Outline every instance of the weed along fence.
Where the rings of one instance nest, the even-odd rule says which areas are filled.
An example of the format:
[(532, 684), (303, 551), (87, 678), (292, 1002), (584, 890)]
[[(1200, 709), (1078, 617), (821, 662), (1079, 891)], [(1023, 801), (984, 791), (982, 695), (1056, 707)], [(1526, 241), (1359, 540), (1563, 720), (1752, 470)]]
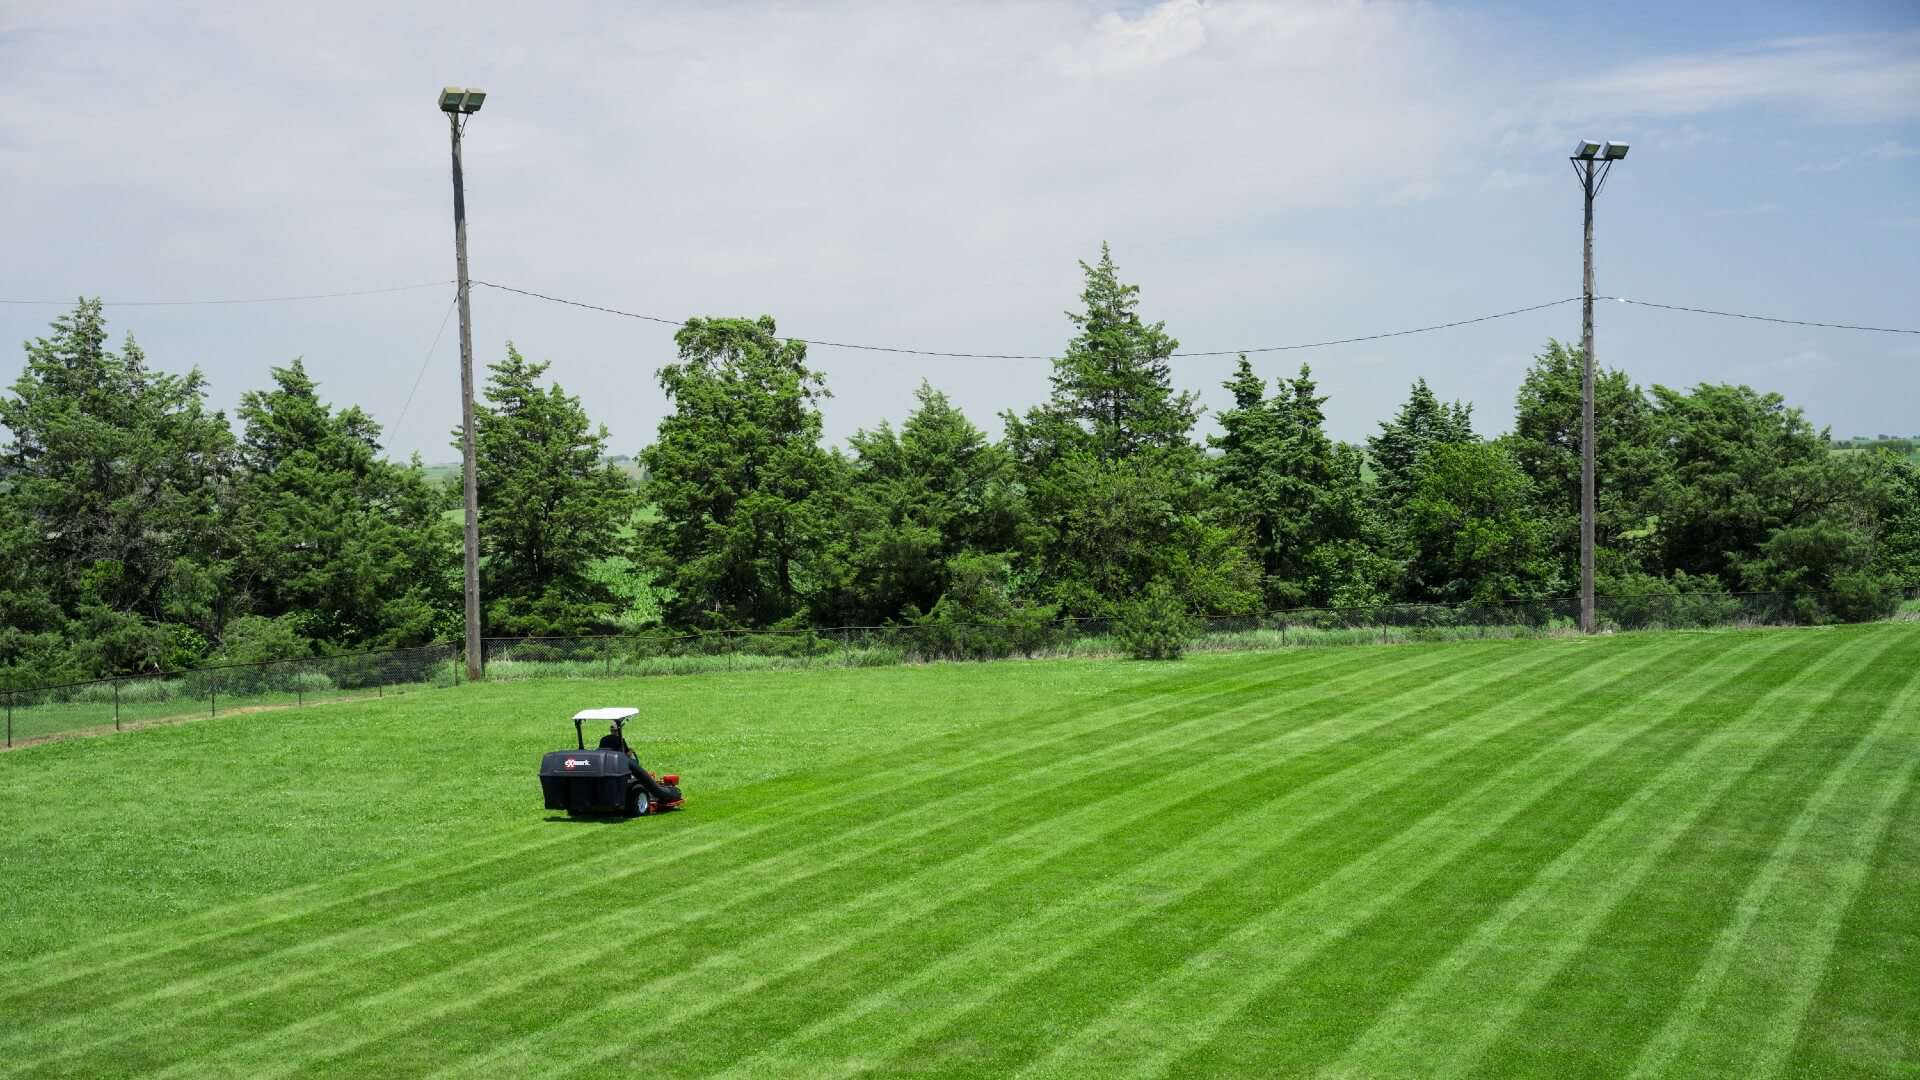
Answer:
[[(870, 667), (907, 663), (1029, 657), (1111, 656), (1125, 651), (1107, 619), (994, 623), (931, 623), (803, 629), (631, 634), (558, 638), (485, 638), (482, 665), (489, 681), (602, 678), (821, 667)], [(6, 746), (76, 733), (106, 731), (241, 711), (383, 696), (459, 683), (463, 662), (457, 643), (202, 669), (6, 690)], [(1541, 636), (1576, 633), (1578, 600), (1560, 598), (1486, 605), (1384, 604), (1313, 608), (1193, 620), (1186, 648), (1198, 653), (1304, 647)], [(1667, 593), (1597, 598), (1601, 627), (1618, 631), (1788, 625), (1891, 618), (1920, 619), (1920, 587), (1855, 594), (1775, 593)]]

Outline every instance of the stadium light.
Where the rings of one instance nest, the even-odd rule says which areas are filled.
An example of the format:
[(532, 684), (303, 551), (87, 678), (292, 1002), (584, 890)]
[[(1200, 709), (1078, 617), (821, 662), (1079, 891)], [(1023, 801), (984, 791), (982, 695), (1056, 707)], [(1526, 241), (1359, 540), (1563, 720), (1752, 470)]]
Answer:
[(451, 114), (471, 114), (479, 111), (486, 97), (485, 91), (475, 88), (447, 87), (442, 90), (439, 101), (441, 111)]
[(1575, 160), (1592, 160), (1601, 153), (1603, 146), (1601, 142), (1593, 140), (1581, 140), (1577, 145), (1572, 157)]

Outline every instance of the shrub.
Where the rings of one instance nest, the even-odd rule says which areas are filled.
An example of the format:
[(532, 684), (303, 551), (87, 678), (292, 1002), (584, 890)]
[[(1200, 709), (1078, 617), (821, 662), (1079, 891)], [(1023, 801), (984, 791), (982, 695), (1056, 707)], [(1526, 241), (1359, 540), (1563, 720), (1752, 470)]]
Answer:
[(1115, 629), (1115, 638), (1128, 655), (1136, 659), (1173, 660), (1181, 657), (1198, 630), (1183, 601), (1165, 581), (1154, 581), (1140, 598), (1126, 605)]
[(1833, 579), (1831, 589), (1826, 599), (1827, 610), (1833, 619), (1843, 622), (1860, 622), (1891, 617), (1900, 609), (1902, 597), (1901, 590), (1894, 578), (1863, 572), (1836, 575)]
[(334, 681), (324, 672), (308, 670), (300, 670), (293, 673), (285, 679), (286, 689), (308, 694), (331, 692), (335, 689)]
[(232, 619), (225, 627), (217, 662), (225, 664), (249, 664), (303, 657), (312, 655), (312, 644), (300, 632), (297, 617), (291, 615), (275, 618), (247, 615)]

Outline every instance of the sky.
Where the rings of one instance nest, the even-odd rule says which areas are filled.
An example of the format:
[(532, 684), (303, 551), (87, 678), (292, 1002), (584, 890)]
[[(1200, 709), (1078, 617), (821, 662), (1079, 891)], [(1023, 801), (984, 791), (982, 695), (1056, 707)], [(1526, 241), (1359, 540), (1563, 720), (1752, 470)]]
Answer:
[[(1597, 203), (1598, 294), (1830, 322), (1920, 328), (1920, 3), (1308, 4), (1254, 2), (873, 4), (101, 4), (0, 0), (0, 299), (134, 301), (255, 298), (433, 284), (399, 292), (283, 303), (110, 307), (115, 335), (132, 332), (156, 368), (201, 368), (222, 410), (298, 356), (334, 403), (362, 405), (384, 424), (389, 451), (448, 461), (459, 408), (447, 122), (434, 103), (442, 85), (482, 86), (490, 95), (465, 132), (471, 274), (486, 281), (657, 316), (769, 314), (796, 337), (961, 352), (1058, 354), (1087, 261), (1109, 242), (1124, 279), (1141, 285), (1141, 311), (1195, 351), (1328, 340), (1452, 321), (1580, 295), (1581, 196), (1566, 156), (1586, 136), (1632, 144)], [(1603, 301), (1596, 314), (1596, 357), (1646, 385), (1733, 382), (1779, 392), (1836, 435), (1920, 432), (1920, 337), (1730, 321)], [(1440, 395), (1470, 402), (1484, 434), (1508, 428), (1517, 381), (1548, 339), (1579, 340), (1578, 303), (1437, 333), (1254, 357), (1268, 377), (1312, 364), (1336, 438), (1364, 438), (1423, 375)], [(611, 429), (610, 453), (638, 452), (668, 406), (653, 373), (674, 358), (672, 328), (474, 287), (476, 363), (499, 360), (511, 340)], [(906, 414), (922, 379), (945, 391), (984, 429), (1047, 396), (1047, 361), (930, 358), (814, 347), (829, 441)], [(0, 304), (0, 379), (9, 384), (61, 305)], [(1178, 359), (1175, 379), (1218, 409), (1232, 358)]]

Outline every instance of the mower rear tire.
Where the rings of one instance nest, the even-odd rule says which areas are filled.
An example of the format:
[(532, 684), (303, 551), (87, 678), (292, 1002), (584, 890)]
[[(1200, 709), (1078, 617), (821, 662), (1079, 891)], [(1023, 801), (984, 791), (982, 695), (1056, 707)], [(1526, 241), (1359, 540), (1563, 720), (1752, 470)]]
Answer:
[(650, 812), (651, 804), (646, 791), (637, 785), (630, 789), (627, 795), (626, 810), (628, 816), (644, 816)]

